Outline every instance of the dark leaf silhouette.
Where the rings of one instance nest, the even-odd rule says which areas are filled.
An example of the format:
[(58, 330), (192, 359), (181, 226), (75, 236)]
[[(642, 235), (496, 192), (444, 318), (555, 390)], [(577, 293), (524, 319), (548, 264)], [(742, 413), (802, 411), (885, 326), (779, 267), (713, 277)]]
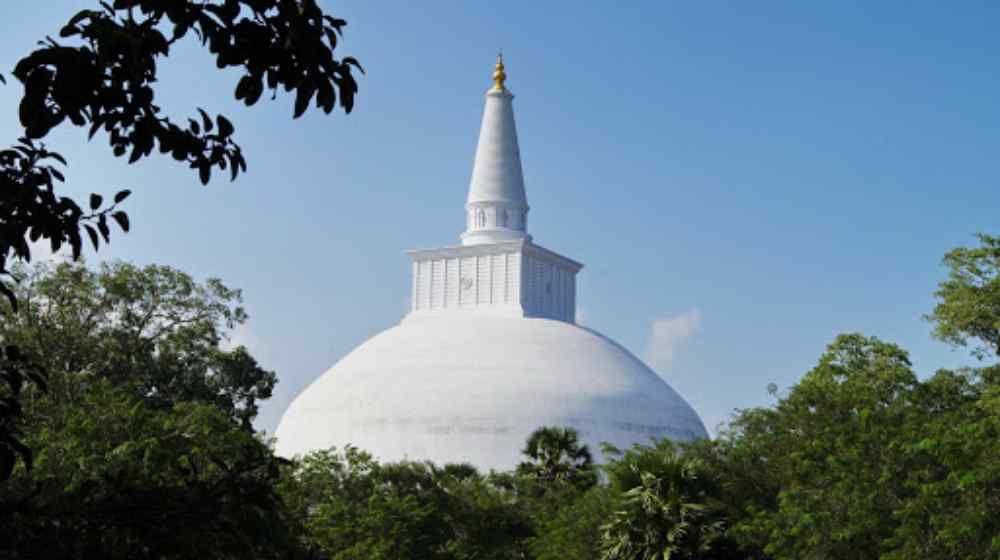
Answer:
[(123, 211), (117, 211), (111, 214), (112, 217), (118, 224), (124, 232), (128, 232), (130, 227), (129, 220), (127, 214)]

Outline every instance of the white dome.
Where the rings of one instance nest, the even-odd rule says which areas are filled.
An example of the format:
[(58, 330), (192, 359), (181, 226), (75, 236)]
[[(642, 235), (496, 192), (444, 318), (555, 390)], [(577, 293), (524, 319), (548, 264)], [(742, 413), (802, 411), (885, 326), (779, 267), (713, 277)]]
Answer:
[(636, 357), (616, 343), (591, 330), (557, 320), (455, 312), (445, 314), (411, 314), (399, 325), (381, 333), (359, 346), (304, 390), (286, 411), (277, 430), (277, 453), (286, 457), (350, 443), (386, 462), (403, 459), (431, 460), (437, 463), (469, 462), (481, 468), (510, 469), (522, 460), (520, 452), (528, 435), (539, 426), (570, 426), (577, 429), (598, 460), (602, 441), (621, 448), (663, 437), (685, 440), (707, 437), (703, 424), (688, 403)]

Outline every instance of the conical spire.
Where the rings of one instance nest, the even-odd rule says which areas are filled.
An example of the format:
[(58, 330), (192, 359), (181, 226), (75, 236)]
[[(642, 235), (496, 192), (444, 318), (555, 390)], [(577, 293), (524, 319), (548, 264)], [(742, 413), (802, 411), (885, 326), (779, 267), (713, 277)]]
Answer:
[(512, 104), (513, 95), (505, 86), (506, 74), (502, 56), (498, 56), (493, 76), (494, 85), (486, 94), (486, 102), (466, 206), (467, 218), (467, 230), (461, 237), (464, 245), (472, 245), (531, 238), (526, 232), (527, 204)]

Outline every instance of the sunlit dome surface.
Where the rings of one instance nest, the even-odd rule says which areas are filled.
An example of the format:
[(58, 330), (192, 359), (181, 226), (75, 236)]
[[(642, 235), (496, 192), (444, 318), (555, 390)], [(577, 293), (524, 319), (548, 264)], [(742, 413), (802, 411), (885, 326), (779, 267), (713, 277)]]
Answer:
[(429, 459), (439, 463), (468, 461), (480, 467), (502, 469), (516, 466), (527, 434), (542, 425), (573, 426), (596, 454), (602, 441), (624, 447), (662, 437), (688, 440), (706, 436), (705, 428), (694, 410), (670, 387), (631, 353), (598, 333), (566, 322), (545, 319), (473, 315), (413, 317), (363, 343), (308, 387), (290, 406), (277, 431), (279, 454), (290, 457), (313, 450), (350, 443), (373, 453), (379, 460)]

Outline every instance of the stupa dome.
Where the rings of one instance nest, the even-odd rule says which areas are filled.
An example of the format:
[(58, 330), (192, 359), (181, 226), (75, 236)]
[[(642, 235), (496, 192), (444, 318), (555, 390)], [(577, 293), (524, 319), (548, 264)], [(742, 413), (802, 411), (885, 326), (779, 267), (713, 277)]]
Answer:
[(526, 437), (542, 425), (575, 427), (598, 459), (601, 442), (622, 448), (664, 437), (685, 441), (708, 435), (696, 413), (674, 390), (630, 352), (597, 332), (576, 325), (576, 275), (584, 265), (534, 243), (526, 228), (528, 210), (512, 103), (502, 59), (497, 58), (493, 86), (488, 92), (465, 210), (466, 228), (457, 246), (412, 251), (411, 311), (400, 324), (363, 343), (315, 381), (293, 401), (277, 428), (277, 453), (289, 457), (348, 443), (369, 451), (379, 460), (431, 460), (437, 463), (469, 462), (483, 469), (507, 469), (517, 465)]
[(277, 453), (288, 457), (347, 442), (370, 452), (380, 460), (431, 459), (438, 463), (470, 462), (483, 468), (507, 469), (517, 465), (526, 436), (540, 426), (568, 426), (576, 428), (597, 457), (602, 441), (625, 447), (663, 437), (685, 440), (706, 437), (706, 431), (696, 412), (658, 376), (627, 350), (595, 331), (559, 320), (475, 313), (456, 313), (435, 315), (413, 315), (357, 347), (298, 396), (287, 411), (277, 431)]

